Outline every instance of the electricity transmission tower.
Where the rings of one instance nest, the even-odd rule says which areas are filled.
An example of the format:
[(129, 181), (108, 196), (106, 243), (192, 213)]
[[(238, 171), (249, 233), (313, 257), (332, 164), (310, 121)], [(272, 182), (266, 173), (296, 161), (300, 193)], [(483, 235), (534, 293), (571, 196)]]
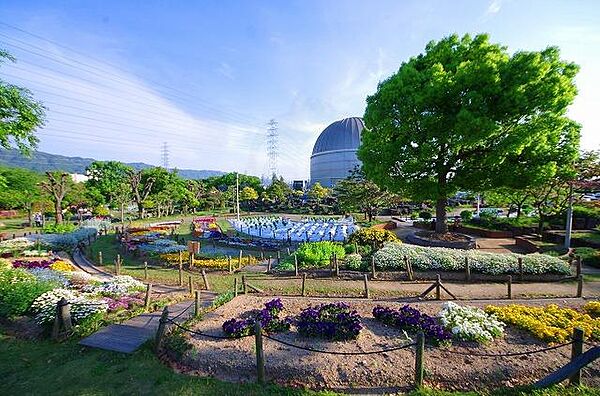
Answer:
[(164, 142), (161, 149), (161, 153), (162, 163), (163, 167), (167, 170), (169, 170), (169, 150), (167, 142)]
[(269, 171), (271, 175), (277, 175), (277, 162), (279, 153), (278, 142), (279, 138), (278, 133), (278, 123), (272, 118), (267, 124), (267, 151)]

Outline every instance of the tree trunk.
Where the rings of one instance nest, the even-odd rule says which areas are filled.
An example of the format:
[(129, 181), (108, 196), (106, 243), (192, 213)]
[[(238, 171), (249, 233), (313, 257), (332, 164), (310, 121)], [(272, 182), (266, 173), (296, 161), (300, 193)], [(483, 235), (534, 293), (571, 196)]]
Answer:
[(447, 222), (446, 205), (447, 199), (444, 197), (439, 197), (436, 202), (436, 221), (435, 232), (441, 234), (448, 232)]
[(32, 204), (30, 204), (27, 206), (28, 220), (28, 226), (31, 227), (33, 226), (32, 219)]
[(142, 203), (140, 202), (137, 203), (138, 209), (138, 216), (141, 220), (144, 216), (144, 207)]
[(121, 223), (125, 222), (124, 221), (124, 203), (121, 203)]
[(56, 200), (55, 203), (55, 224), (61, 224), (63, 223), (62, 204), (62, 200)]
[(522, 204), (518, 204), (517, 207), (517, 213), (516, 217), (519, 218), (520, 218), (521, 214), (522, 206)]

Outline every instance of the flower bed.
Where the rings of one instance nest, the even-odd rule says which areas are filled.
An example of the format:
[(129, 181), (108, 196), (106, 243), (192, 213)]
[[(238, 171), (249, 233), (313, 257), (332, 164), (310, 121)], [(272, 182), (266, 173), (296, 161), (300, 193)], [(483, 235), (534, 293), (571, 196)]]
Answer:
[[(229, 269), (229, 262), (227, 258), (220, 256), (222, 257), (199, 257), (194, 259), (194, 266), (199, 267), (218, 269), (226, 270)], [(161, 254), (160, 258), (170, 264), (174, 265), (179, 263), (179, 253), (169, 253), (167, 254)], [(241, 266), (254, 265), (260, 262), (252, 256), (243, 256), (241, 262)], [(187, 252), (182, 252), (182, 260), (185, 264), (188, 262), (190, 253), (186, 251)], [(235, 258), (230, 261), (234, 267), (237, 267), (239, 259)]]
[(74, 324), (77, 324), (93, 314), (100, 312), (105, 312), (108, 306), (102, 301), (85, 297), (71, 290), (58, 288), (41, 295), (33, 301), (30, 309), (35, 315), (35, 319), (39, 324), (44, 325), (53, 323), (56, 317), (56, 305), (64, 297), (70, 304), (70, 308), (71, 318)]
[(348, 243), (353, 244), (355, 243), (362, 246), (368, 246), (372, 247), (374, 245), (377, 247), (381, 247), (386, 242), (399, 242), (397, 236), (392, 232), (386, 229), (374, 228), (362, 228), (352, 234), (349, 238)]
[(485, 312), (496, 315), (501, 322), (513, 325), (528, 331), (537, 338), (547, 342), (556, 342), (561, 343), (570, 340), (573, 332), (574, 328), (578, 327), (583, 329), (587, 338), (594, 340), (600, 340), (600, 318), (593, 319), (590, 315), (580, 312), (570, 308), (560, 308), (556, 305), (552, 304), (545, 307), (533, 307), (513, 304), (506, 306), (486, 306)]
[(590, 301), (583, 306), (583, 310), (588, 314), (593, 317), (600, 317), (600, 301)]
[(484, 343), (490, 342), (503, 335), (504, 324), (498, 320), (494, 315), (490, 315), (478, 308), (465, 306), (460, 306), (452, 302), (448, 302), (444, 304), (442, 309), (438, 315), (443, 326), (451, 331), (454, 336), (460, 340), (473, 341)]
[(518, 258), (522, 258), (524, 274), (560, 274), (569, 275), (571, 271), (569, 264), (561, 259), (541, 254), (520, 255), (512, 253), (500, 254), (468, 250), (426, 247), (395, 243), (386, 243), (384, 247), (374, 254), (376, 268), (380, 270), (406, 270), (403, 258), (408, 257), (414, 270), (428, 271), (432, 270), (455, 271), (465, 271), (465, 259), (469, 260), (471, 271), (489, 275), (508, 274), (519, 274)]
[(311, 337), (315, 336), (333, 340), (348, 340), (357, 338), (362, 328), (360, 317), (356, 311), (350, 309), (348, 304), (341, 302), (336, 303), (324, 304), (304, 309), (295, 320), (295, 324), (298, 331), (302, 335)]
[(291, 322), (290, 318), (281, 319), (279, 315), (283, 309), (283, 305), (280, 299), (275, 299), (265, 303), (263, 310), (262, 309), (247, 319), (235, 319), (235, 318), (225, 321), (222, 326), (223, 331), (227, 337), (234, 338), (238, 338), (249, 335), (254, 334), (255, 325), (257, 320), (260, 321), (263, 330), (270, 333), (285, 331), (289, 329)]
[(386, 324), (408, 332), (412, 332), (423, 331), (425, 337), (428, 342), (435, 344), (445, 343), (451, 340), (452, 334), (443, 327), (437, 318), (427, 315), (408, 305), (404, 305), (398, 310), (386, 307), (376, 306), (372, 311), (374, 318)]
[(331, 257), (335, 254), (338, 259), (343, 259), (345, 255), (345, 248), (339, 243), (327, 241), (322, 241), (320, 242), (309, 242), (301, 244), (295, 253), (297, 257), (300, 268), (319, 268), (327, 266)]

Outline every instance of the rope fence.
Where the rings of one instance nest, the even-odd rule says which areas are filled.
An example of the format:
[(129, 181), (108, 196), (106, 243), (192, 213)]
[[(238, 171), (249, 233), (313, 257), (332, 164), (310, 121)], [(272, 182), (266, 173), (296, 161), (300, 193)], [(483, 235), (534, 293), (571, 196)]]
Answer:
[(508, 353), (492, 354), (456, 351), (445, 349), (439, 351), (447, 352), (453, 354), (466, 356), (487, 357), (509, 357), (531, 355), (545, 352), (558, 349), (563, 347), (568, 346), (573, 344), (573, 342), (570, 342), (530, 351), (518, 352)]

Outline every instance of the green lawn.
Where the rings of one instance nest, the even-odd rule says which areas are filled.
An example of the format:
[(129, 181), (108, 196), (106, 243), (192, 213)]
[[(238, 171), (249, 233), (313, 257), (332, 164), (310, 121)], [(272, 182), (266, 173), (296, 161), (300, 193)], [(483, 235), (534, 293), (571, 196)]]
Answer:
[[(50, 341), (29, 341), (16, 339), (3, 333), (0, 328), (0, 370), (2, 377), (0, 384), (0, 394), (7, 395), (216, 395), (335, 395), (331, 392), (316, 392), (300, 389), (285, 388), (273, 385), (261, 386), (254, 384), (232, 384), (209, 378), (201, 378), (177, 373), (160, 362), (151, 351), (149, 347), (145, 347), (133, 354), (128, 355), (82, 347), (71, 341), (58, 344)], [(549, 390), (530, 392), (532, 391), (509, 389), (497, 389), (489, 393), (461, 392), (446, 392), (426, 389), (412, 392), (410, 396), (452, 396), (485, 394), (501, 396), (516, 395), (559, 396), (599, 395), (598, 389), (584, 388), (555, 388)]]

